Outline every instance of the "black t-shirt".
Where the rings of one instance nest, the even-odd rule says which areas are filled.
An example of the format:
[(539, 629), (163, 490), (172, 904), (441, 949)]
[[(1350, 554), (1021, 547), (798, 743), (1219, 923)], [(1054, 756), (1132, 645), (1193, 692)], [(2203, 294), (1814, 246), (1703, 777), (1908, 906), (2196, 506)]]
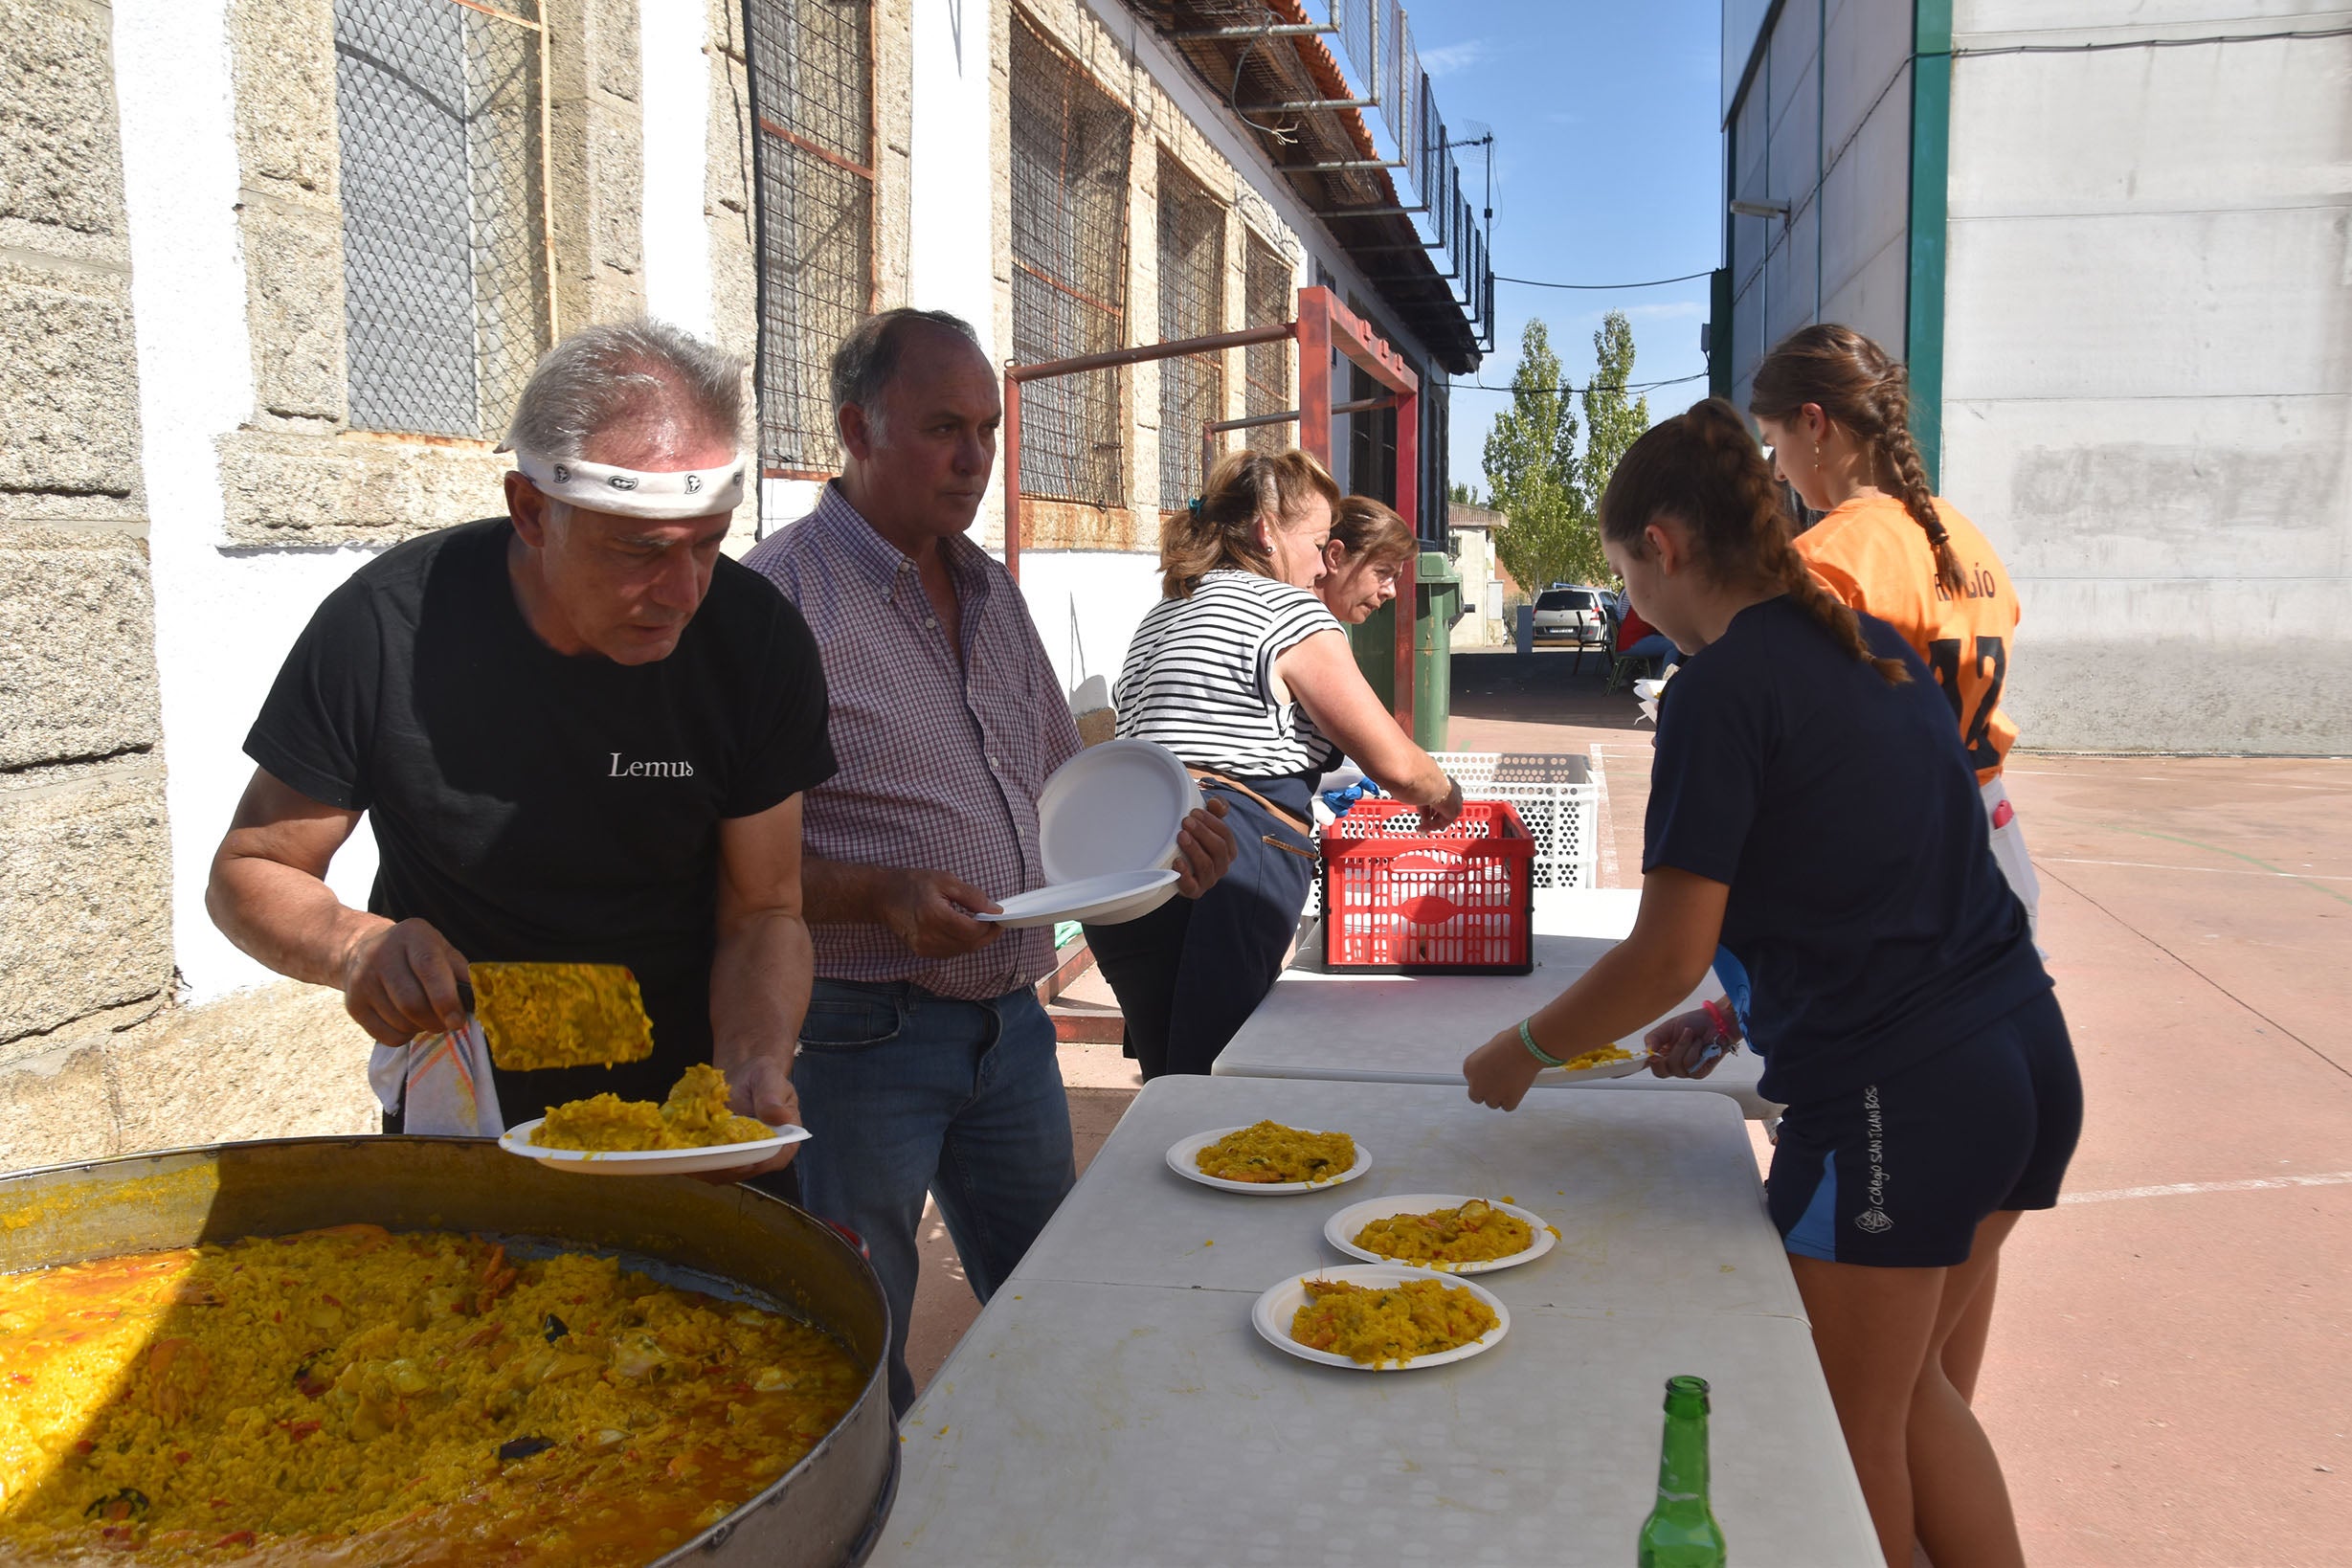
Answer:
[(1873, 653), (1905, 660), (1913, 680), (1891, 686), (1783, 595), (1742, 610), (1720, 638), (1686, 661), (1664, 690), (1646, 827), (1645, 871), (1673, 866), (1730, 885), (1722, 939), (1752, 980), (1751, 1037), (1766, 1060), (1760, 1092), (1792, 1106), (1854, 1090), (1962, 1040), (2050, 986), (2028, 935), (2026, 914), (1991, 857), (1982, 796), (1939, 687), (1892, 627), (1865, 614), (1859, 619)]
[(468, 960), (616, 962), (638, 974), (653, 1024), (655, 1054), (641, 1064), (496, 1074), (502, 1111), (510, 1125), (543, 1113), (548, 1105), (601, 1091), (659, 1100), (688, 1064), (711, 1059), (708, 1005), (721, 819), (757, 815), (834, 773), (819, 653), (798, 612), (760, 575), (721, 557), (703, 603), (668, 658), (639, 666), (554, 652), (528, 628), (513, 593), (506, 563), (511, 526), (498, 517), (406, 541), (362, 568), (325, 600), (288, 657), (246, 742), (248, 755), (285, 784), (327, 805), (368, 812), (381, 855), (370, 911), (431, 922)]

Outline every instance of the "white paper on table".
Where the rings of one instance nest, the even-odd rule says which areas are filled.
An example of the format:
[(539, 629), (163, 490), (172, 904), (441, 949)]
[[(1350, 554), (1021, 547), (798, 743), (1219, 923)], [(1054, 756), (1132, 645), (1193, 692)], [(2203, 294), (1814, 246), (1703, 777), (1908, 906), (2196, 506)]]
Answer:
[(375, 1045), (368, 1073), (385, 1112), (399, 1114), (406, 1133), (496, 1138), (505, 1131), (496, 1090), (486, 1041), (479, 1023), (471, 1020), (462, 1032), (418, 1036), (405, 1046)]

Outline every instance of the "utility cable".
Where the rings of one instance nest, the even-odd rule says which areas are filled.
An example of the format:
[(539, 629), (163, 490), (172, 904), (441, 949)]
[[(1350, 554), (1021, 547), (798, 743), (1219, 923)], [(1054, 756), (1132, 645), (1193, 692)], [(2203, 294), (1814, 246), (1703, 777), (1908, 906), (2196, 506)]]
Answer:
[(1481, 381), (1445, 383), (1452, 390), (1475, 390), (1527, 395), (1553, 393), (1565, 395), (1591, 392), (1635, 392), (1705, 379), (1711, 372), (1705, 370), (1679, 377), (1634, 384), (1542, 387), (1490, 386)]
[(1634, 282), (1601, 284), (1556, 282), (1493, 274), (1495, 281), (1553, 289), (1603, 291), (1627, 290), (1658, 286), (1710, 277), (1714, 268), (1673, 277)]

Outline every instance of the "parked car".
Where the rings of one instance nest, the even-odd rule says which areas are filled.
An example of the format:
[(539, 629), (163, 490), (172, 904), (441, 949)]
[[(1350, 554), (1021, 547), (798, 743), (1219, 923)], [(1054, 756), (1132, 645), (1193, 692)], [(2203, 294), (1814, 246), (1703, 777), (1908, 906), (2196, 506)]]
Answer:
[(1605, 646), (1608, 623), (1603, 591), (1588, 587), (1557, 587), (1540, 592), (1534, 604), (1534, 634), (1537, 640), (1554, 639), (1572, 641), (1583, 646)]

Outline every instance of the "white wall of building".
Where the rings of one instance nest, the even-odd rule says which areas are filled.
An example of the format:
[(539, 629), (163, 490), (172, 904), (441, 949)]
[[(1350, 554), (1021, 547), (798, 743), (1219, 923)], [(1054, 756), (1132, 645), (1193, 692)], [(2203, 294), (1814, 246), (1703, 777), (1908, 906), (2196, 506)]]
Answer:
[(639, 6), (640, 97), (645, 177), (642, 184), (641, 252), (646, 314), (708, 339), (714, 332), (713, 280), (705, 197), (710, 74), (706, 49), (707, 21), (702, 5), (653, 1)]
[[(199, 1002), (277, 978), (220, 936), (202, 906), (211, 859), (253, 769), (241, 743), (284, 656), (321, 599), (370, 556), (361, 550), (255, 552), (229, 549), (215, 441), (248, 417), (254, 403), (244, 273), (235, 212), (239, 198), (225, 0), (125, 0), (115, 8), (115, 69), (123, 130), (142, 419), (172, 850), (174, 951), (189, 1000)], [(336, 860), (328, 880), (346, 901), (364, 905), (376, 856), (365, 823)]]
[[(2352, 551), (2352, 37), (1958, 58), (1954, 71), (1941, 486), (2001, 548), (2026, 606), (2009, 687), (2026, 745), (2090, 748), (2352, 751), (2352, 628), (2345, 614)], [(2124, 26), (2079, 0), (1966, 0), (1955, 10), (1957, 49), (2274, 31), (2342, 17), (2340, 8), (2282, 1), (2258, 10), (2216, 0), (2172, 0)]]

